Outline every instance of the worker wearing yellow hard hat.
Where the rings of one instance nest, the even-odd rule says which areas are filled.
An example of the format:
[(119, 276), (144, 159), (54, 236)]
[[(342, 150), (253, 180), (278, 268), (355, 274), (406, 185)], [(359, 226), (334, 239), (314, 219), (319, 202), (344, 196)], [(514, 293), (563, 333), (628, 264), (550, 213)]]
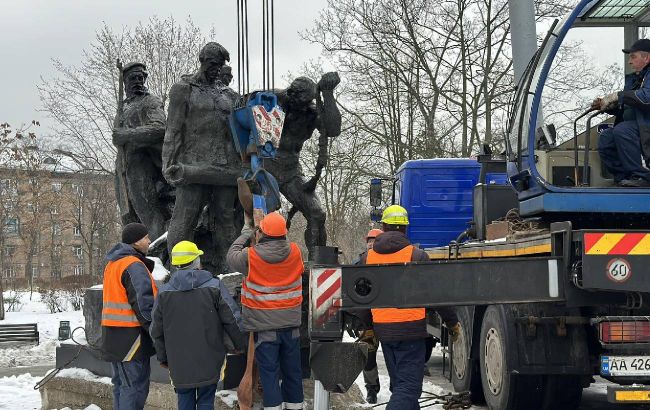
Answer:
[(240, 310), (227, 289), (212, 273), (202, 269), (200, 257), (203, 253), (192, 241), (182, 241), (173, 246), (171, 254), (172, 265), (178, 269), (172, 274), (167, 282), (161, 285), (156, 303), (153, 310), (150, 332), (156, 350), (157, 358), (161, 365), (168, 368), (177, 396), (177, 409), (213, 408), (218, 381), (223, 378), (222, 371), (225, 361), (227, 348), (223, 341), (225, 333), (230, 337), (236, 350), (243, 351), (246, 345), (245, 335), (239, 330)]
[[(399, 309), (395, 308), (371, 309), (374, 334), (380, 341), (389, 375), (392, 394), (387, 408), (404, 409), (419, 408), (418, 400), (421, 394), (425, 366), (426, 340), (429, 336), (426, 329), (426, 312), (424, 308)], [(377, 236), (372, 246), (362, 258), (361, 263), (372, 264), (406, 263), (411, 262), (430, 261), (427, 253), (412, 244), (406, 235), (409, 218), (407, 210), (400, 205), (392, 205), (384, 209), (381, 220), (383, 233)], [(452, 326), (456, 325), (458, 321), (452, 309), (441, 314), (446, 323)]]
[(392, 205), (387, 207), (382, 214), (382, 218), (381, 220), (382, 224), (396, 226), (405, 226), (409, 225), (408, 213), (407, 213), (406, 209), (398, 205)]
[(171, 264), (176, 267), (184, 267), (190, 264), (205, 253), (199, 249), (195, 243), (188, 241), (181, 241), (175, 245), (172, 249), (171, 256)]

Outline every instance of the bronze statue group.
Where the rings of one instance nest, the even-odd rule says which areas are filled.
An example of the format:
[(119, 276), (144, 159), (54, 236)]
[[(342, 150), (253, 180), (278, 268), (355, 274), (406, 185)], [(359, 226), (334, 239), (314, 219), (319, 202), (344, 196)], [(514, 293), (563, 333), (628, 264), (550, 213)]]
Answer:
[[(242, 176), (247, 166), (236, 151), (229, 124), (229, 117), (237, 104), (246, 98), (228, 86), (233, 79), (229, 52), (215, 41), (203, 46), (198, 56), (199, 68), (196, 73), (185, 75), (170, 89), (167, 116), (160, 98), (149, 93), (146, 87), (147, 69), (143, 63), (133, 62), (121, 68), (126, 97), (116, 117), (112, 140), (118, 151), (116, 162), (116, 190), (123, 224), (140, 222), (149, 228), (150, 237), (154, 240), (167, 232), (167, 251), (182, 240), (192, 240), (207, 252), (202, 261), (205, 267), (216, 274), (229, 272), (225, 253), (243, 225), (243, 211), (237, 200), (237, 178)], [(325, 215), (311, 183), (305, 179), (299, 160), (303, 145), (317, 128), (323, 136), (330, 138), (340, 134), (341, 118), (332, 92), (339, 82), (337, 73), (325, 73), (317, 84), (307, 77), (296, 78), (287, 89), (273, 90), (286, 117), (276, 157), (263, 165), (277, 179), (280, 191), (296, 210), (302, 213), (307, 221), (305, 243), (311, 254), (314, 246), (326, 244)], [(317, 169), (322, 168), (327, 159), (319, 158)]]

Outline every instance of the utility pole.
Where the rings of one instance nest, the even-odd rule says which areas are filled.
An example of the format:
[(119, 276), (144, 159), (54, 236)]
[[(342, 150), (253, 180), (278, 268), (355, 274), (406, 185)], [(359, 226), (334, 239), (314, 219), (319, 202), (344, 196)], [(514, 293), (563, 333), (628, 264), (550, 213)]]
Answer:
[(516, 84), (520, 80), (529, 62), (534, 55), (537, 49), (536, 23), (535, 18), (534, 0), (509, 0), (510, 25), (511, 31), (514, 75)]

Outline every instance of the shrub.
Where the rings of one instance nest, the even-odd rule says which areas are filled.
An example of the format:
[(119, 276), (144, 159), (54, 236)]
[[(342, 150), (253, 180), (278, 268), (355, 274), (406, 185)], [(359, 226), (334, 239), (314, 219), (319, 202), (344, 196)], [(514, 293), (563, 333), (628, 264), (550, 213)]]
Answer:
[(21, 310), (24, 304), (21, 301), (21, 294), (15, 290), (11, 290), (6, 293), (4, 297), (5, 311), (8, 312), (17, 312)]
[(51, 313), (57, 313), (67, 311), (68, 303), (62, 291), (58, 289), (38, 289), (41, 296), (41, 300), (47, 307)]

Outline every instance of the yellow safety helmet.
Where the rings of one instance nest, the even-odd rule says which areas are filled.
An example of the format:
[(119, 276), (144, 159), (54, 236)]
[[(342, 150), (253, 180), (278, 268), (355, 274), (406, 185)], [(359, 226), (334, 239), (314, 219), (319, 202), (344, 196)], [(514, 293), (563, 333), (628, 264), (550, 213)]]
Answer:
[(175, 245), (172, 249), (171, 256), (171, 264), (175, 266), (181, 266), (186, 265), (190, 263), (200, 256), (204, 254), (204, 252), (198, 249), (197, 245), (195, 243), (188, 241), (181, 241)]
[(405, 208), (398, 205), (391, 205), (384, 210), (382, 216), (381, 222), (388, 225), (409, 225), (408, 214)]

